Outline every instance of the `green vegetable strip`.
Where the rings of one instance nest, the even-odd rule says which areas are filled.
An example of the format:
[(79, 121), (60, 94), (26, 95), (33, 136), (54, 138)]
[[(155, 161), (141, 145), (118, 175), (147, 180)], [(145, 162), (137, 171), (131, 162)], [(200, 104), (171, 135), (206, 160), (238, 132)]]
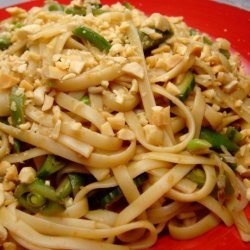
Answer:
[(21, 151), (21, 142), (19, 140), (15, 139), (14, 140), (13, 148), (15, 153), (20, 153)]
[(14, 193), (14, 197), (18, 199), (19, 198), (24, 194), (28, 192), (29, 192), (28, 187), (28, 185), (24, 184), (19, 184), (16, 188)]
[(30, 206), (30, 204), (27, 200), (27, 195), (25, 196), (25, 195), (18, 198), (18, 203), (27, 210), (32, 213), (38, 213), (40, 208)]
[(221, 151), (221, 146), (222, 146), (226, 147), (229, 152), (234, 153), (239, 150), (239, 146), (233, 142), (229, 140), (226, 136), (219, 133), (211, 129), (207, 128), (203, 128), (201, 129), (200, 138), (206, 140), (211, 144), (213, 149)]
[(51, 11), (64, 11), (64, 6), (56, 2), (54, 3), (52, 3), (52, 4), (48, 6), (48, 10)]
[(39, 207), (43, 206), (46, 202), (46, 198), (39, 194), (35, 193), (28, 193), (26, 197), (27, 203), (28, 204), (32, 207), (38, 208)]
[(121, 189), (118, 187), (116, 188), (111, 191), (101, 199), (101, 207), (107, 209), (113, 204), (122, 198), (123, 195)]
[(57, 196), (61, 199), (68, 197), (72, 191), (72, 187), (70, 181), (68, 177), (65, 177), (60, 183), (56, 190)]
[(214, 43), (206, 36), (203, 37), (203, 42), (209, 45), (212, 45)]
[(111, 46), (111, 44), (103, 37), (91, 29), (84, 26), (80, 26), (74, 30), (73, 33), (76, 37), (87, 40), (96, 47), (101, 50), (104, 51), (108, 52), (110, 50)]
[(10, 107), (11, 112), (12, 122), (14, 126), (17, 126), (23, 123), (24, 123), (25, 119), (24, 110), (24, 106), (25, 98), (24, 93), (20, 92), (17, 86), (13, 86), (15, 87), (12, 87), (10, 95), (10, 103), (11, 109)]
[[(101, 207), (106, 209), (114, 203), (121, 199), (123, 196), (123, 194), (120, 188), (121, 187), (117, 187), (113, 189), (107, 194), (103, 197), (101, 199)], [(134, 179), (134, 182), (138, 188), (140, 186), (148, 179), (148, 175), (145, 173), (138, 176)]]
[(208, 141), (201, 139), (196, 139), (198, 138), (191, 140), (187, 145), (187, 150), (191, 151), (195, 151), (207, 149), (211, 147), (211, 145)]
[(197, 184), (200, 189), (205, 183), (206, 179), (206, 177), (205, 172), (201, 169), (197, 168), (195, 169), (194, 169), (189, 173), (187, 174), (186, 178), (192, 181)]
[(59, 202), (59, 198), (54, 188), (48, 185), (46, 185), (44, 181), (40, 179), (36, 179), (33, 183), (31, 183), (28, 187), (29, 192), (34, 193), (36, 193), (50, 200)]
[(237, 144), (239, 144), (242, 138), (242, 134), (236, 129), (235, 128), (230, 126), (230, 127), (227, 128), (226, 132), (225, 136), (226, 134), (226, 137), (229, 137), (227, 138)]
[(65, 210), (65, 207), (62, 205), (58, 203), (51, 201), (49, 201), (45, 206), (41, 208), (40, 213), (44, 214), (42, 215), (50, 216), (57, 215)]
[(225, 194), (226, 198), (230, 198), (234, 193), (234, 189), (227, 174), (225, 174)]
[[(86, 16), (87, 12), (86, 11), (86, 7), (81, 7), (73, 6), (75, 7), (70, 7), (65, 10), (65, 13), (68, 14), (75, 15)], [(99, 8), (103, 7), (102, 6), (98, 4), (94, 4), (92, 10), (92, 14), (95, 16), (97, 16), (103, 13), (108, 12)]]
[(130, 10), (134, 9), (134, 6), (130, 4), (130, 3), (126, 1), (126, 3), (125, 1), (122, 5), (126, 7), (126, 8)]
[(219, 49), (219, 52), (222, 54), (228, 59), (230, 58), (230, 52), (228, 50), (224, 49)]
[(82, 102), (87, 105), (90, 105), (90, 101), (89, 96), (83, 96), (81, 99)]
[(156, 32), (162, 35), (162, 37), (158, 39), (152, 39), (150, 36), (143, 32), (139, 32), (140, 40), (141, 40), (144, 52), (144, 53), (148, 53), (149, 52), (155, 48), (156, 48), (162, 43), (173, 35), (173, 32), (168, 30), (164, 32), (160, 31), (161, 30), (156, 30)]
[(37, 177), (42, 178), (42, 179), (48, 176), (49, 176), (63, 168), (65, 165), (65, 163), (56, 159), (56, 157), (52, 155), (48, 155), (45, 161), (37, 173)]
[(81, 7), (73, 6), (75, 7), (70, 7), (65, 10), (65, 13), (68, 14), (77, 15), (86, 16), (86, 9), (85, 7)]
[(181, 101), (185, 101), (191, 92), (193, 91), (195, 84), (194, 76), (192, 72), (190, 71), (188, 71), (181, 83), (178, 86), (179, 90), (180, 88), (181, 94), (180, 93), (179, 98)]
[(73, 194), (73, 196), (77, 196), (76, 195), (80, 189), (80, 187), (85, 185), (86, 183), (86, 179), (84, 175), (75, 173), (71, 173), (69, 174), (68, 175), (68, 176), (71, 186)]
[(99, 9), (92, 9), (92, 14), (95, 16), (101, 15), (102, 14), (106, 12), (107, 12), (107, 11)]
[(21, 23), (14, 23), (14, 29), (18, 29), (23, 27), (25, 25)]
[(0, 39), (0, 50), (4, 50), (8, 49), (11, 44), (11, 42), (9, 38), (5, 36), (1, 36)]
[(40, 179), (36, 179), (33, 183), (29, 184), (19, 184), (16, 188), (14, 195), (17, 199), (19, 204), (30, 212), (34, 213), (38, 213), (39, 212), (46, 215), (53, 215), (57, 214), (61, 212), (65, 209), (63, 205), (59, 203), (60, 199), (62, 199), (56, 192), (53, 187), (46, 185), (44, 181)]
[(191, 36), (193, 36), (197, 34), (197, 30), (192, 28), (189, 30), (190, 37)]

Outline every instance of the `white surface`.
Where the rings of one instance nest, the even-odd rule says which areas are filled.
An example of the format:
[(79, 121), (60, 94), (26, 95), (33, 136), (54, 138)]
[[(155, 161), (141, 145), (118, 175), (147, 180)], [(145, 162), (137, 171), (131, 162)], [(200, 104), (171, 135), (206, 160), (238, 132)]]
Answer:
[(0, 0), (0, 8), (3, 8), (8, 6), (15, 5), (15, 4), (29, 1), (30, 0)]
[[(228, 4), (231, 5), (250, 11), (250, 0), (215, 0), (215, 1)], [(16, 3), (26, 2), (30, 0), (0, 0), (0, 8), (3, 8), (8, 6), (18, 4)]]
[(244, 9), (250, 11), (250, 0), (215, 0), (215, 1), (228, 4), (231, 5)]

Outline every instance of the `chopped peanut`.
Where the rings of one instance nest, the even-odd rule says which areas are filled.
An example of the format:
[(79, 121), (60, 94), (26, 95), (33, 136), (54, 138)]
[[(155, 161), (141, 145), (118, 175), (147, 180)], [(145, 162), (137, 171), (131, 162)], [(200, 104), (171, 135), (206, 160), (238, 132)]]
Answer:
[(169, 124), (170, 120), (170, 107), (164, 108), (160, 106), (155, 106), (153, 107), (152, 108), (152, 123), (156, 125), (156, 126), (160, 126)]
[(236, 169), (236, 170), (239, 174), (243, 174), (247, 172), (247, 168), (242, 165), (238, 165)]
[(4, 200), (5, 198), (4, 203), (4, 205), (7, 206), (11, 204), (16, 201), (15, 196), (14, 198), (13, 192), (9, 191), (5, 191), (4, 194)]
[(146, 141), (151, 144), (156, 145), (162, 145), (163, 141), (163, 131), (159, 128), (157, 126), (148, 124), (143, 127), (143, 129), (145, 133)]
[(4, 179), (8, 181), (17, 181), (18, 179), (18, 173), (17, 169), (15, 165), (12, 165), (7, 169), (6, 174)]
[(21, 130), (27, 130), (31, 127), (31, 123), (29, 122), (25, 122), (27, 123), (20, 124), (19, 127)]
[(135, 135), (133, 131), (128, 128), (122, 128), (122, 129), (118, 131), (117, 136), (119, 139), (126, 140), (133, 140), (135, 139)]
[(10, 163), (6, 161), (2, 161), (1, 163), (0, 161), (0, 176), (5, 176), (7, 172), (7, 169), (12, 166), (11, 165)]
[(30, 82), (26, 80), (22, 80), (20, 83), (19, 87), (24, 88), (26, 91), (33, 90), (34, 87), (33, 86)]
[(174, 84), (172, 82), (168, 82), (167, 87), (166, 85), (166, 90), (171, 94), (175, 96), (179, 95), (181, 92), (179, 88)]
[(19, 181), (22, 183), (28, 184), (33, 182), (35, 180), (36, 176), (36, 170), (35, 172), (34, 168), (30, 167), (25, 167), (23, 168), (22, 168), (18, 176)]
[(62, 79), (67, 73), (67, 71), (62, 70), (56, 67), (50, 66), (48, 66), (43, 68), (43, 73), (45, 77), (53, 79)]
[(144, 75), (144, 71), (141, 65), (136, 62), (132, 62), (130, 63), (129, 63), (124, 66), (123, 66), (122, 70), (127, 73), (132, 75), (141, 79), (143, 79)]
[(212, 107), (208, 105), (206, 105), (205, 113), (205, 117), (214, 129), (215, 129), (221, 124), (222, 120), (223, 116), (222, 118), (222, 113), (218, 112)]
[(33, 96), (35, 104), (40, 106), (43, 105), (45, 97), (46, 87), (44, 86), (43, 86), (36, 88), (34, 91), (34, 96)]
[(144, 111), (140, 111), (136, 113), (140, 123), (142, 126), (147, 125), (149, 123), (147, 119), (146, 115)]
[(10, 88), (15, 85), (20, 81), (20, 79), (9, 74), (4, 73), (0, 73), (0, 80), (1, 84), (0, 89), (6, 89)]
[(159, 30), (163, 32), (170, 29), (170, 25), (166, 17), (158, 13), (154, 13), (147, 19), (146, 20), (142, 25), (152, 27)]
[(112, 128), (109, 122), (105, 122), (101, 127), (101, 133), (105, 135), (112, 136), (114, 136), (114, 133)]
[(42, 111), (46, 111), (52, 108), (54, 102), (54, 98), (53, 97), (49, 95), (45, 95), (44, 102), (42, 107)]
[(137, 93), (139, 89), (138, 83), (139, 82), (135, 79), (132, 80), (132, 85), (130, 89), (130, 93), (132, 94), (136, 94)]
[(5, 179), (4, 178), (3, 185), (4, 191), (10, 191), (14, 190), (16, 185), (15, 184), (13, 181), (9, 181)]
[(85, 63), (86, 62), (80, 61), (72, 61), (70, 64), (69, 71), (73, 73), (80, 74), (84, 67)]
[(125, 118), (123, 113), (118, 113), (114, 116), (108, 117), (107, 120), (110, 124), (113, 130), (118, 130), (122, 129), (125, 125)]

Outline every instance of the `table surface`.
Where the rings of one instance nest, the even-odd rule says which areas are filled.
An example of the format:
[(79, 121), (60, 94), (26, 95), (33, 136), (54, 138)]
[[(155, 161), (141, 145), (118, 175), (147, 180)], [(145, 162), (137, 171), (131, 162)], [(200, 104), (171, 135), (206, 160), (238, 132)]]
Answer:
[[(250, 0), (215, 0), (215, 1), (228, 4), (231, 5), (244, 9), (250, 11)], [(30, 0), (7, 0), (9, 1), (4, 0), (0, 0), (0, 8), (3, 8), (8, 6), (18, 4), (16, 3), (26, 2)]]

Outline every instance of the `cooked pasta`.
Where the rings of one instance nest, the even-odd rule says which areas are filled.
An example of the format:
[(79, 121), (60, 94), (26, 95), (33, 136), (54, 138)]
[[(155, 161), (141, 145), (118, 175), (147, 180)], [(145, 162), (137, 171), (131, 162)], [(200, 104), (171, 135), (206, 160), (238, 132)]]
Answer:
[(119, 3), (109, 6), (94, 0), (75, 1), (66, 6), (54, 1), (47, 1), (43, 7), (34, 7), (27, 11), (18, 7), (11, 7), (7, 9), (11, 17), (0, 23), (0, 238), (0, 244), (6, 249), (10, 246), (37, 250), (54, 249), (91, 250), (146, 249), (154, 245), (160, 233), (165, 232), (177, 240), (191, 239), (201, 235), (222, 223), (229, 227), (235, 225), (243, 241), (250, 241), (250, 226), (244, 210), (250, 199), (250, 77), (245, 74), (238, 54), (230, 52), (230, 43), (222, 38), (212, 39), (208, 35), (187, 26), (181, 17), (170, 17), (157, 13), (148, 16), (128, 3)]

